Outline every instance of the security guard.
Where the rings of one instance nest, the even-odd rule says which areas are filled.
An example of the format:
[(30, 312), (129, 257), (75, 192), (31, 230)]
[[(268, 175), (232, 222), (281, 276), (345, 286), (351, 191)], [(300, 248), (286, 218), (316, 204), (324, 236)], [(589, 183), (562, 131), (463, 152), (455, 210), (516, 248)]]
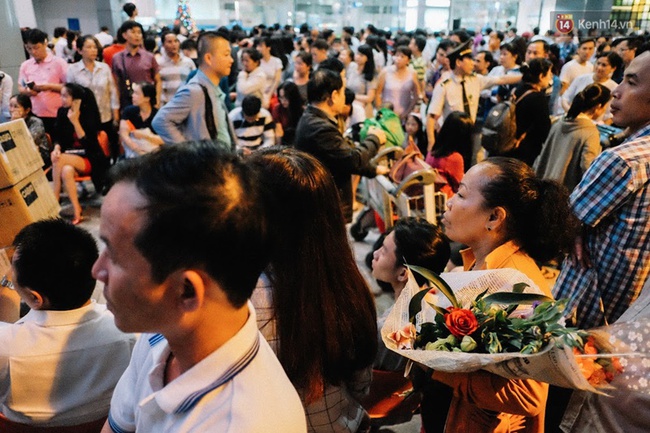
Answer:
[(453, 72), (449, 78), (439, 83), (435, 86), (427, 112), (427, 133), (430, 151), (435, 142), (435, 131), (439, 130), (447, 116), (454, 111), (459, 111), (467, 113), (475, 123), (481, 90), (497, 85), (518, 83), (521, 79), (521, 75), (515, 74), (498, 77), (485, 76), (474, 73), (474, 63), (472, 58), (471, 39), (461, 45), (447, 55)]

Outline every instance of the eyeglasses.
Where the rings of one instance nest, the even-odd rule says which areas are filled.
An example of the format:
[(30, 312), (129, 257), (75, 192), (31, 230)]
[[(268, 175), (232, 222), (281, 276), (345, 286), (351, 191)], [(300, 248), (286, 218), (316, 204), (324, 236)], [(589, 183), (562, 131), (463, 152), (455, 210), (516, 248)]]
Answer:
[(13, 283), (7, 277), (7, 275), (4, 275), (0, 281), (0, 286), (3, 287), (13, 290), (15, 290), (15, 287)]

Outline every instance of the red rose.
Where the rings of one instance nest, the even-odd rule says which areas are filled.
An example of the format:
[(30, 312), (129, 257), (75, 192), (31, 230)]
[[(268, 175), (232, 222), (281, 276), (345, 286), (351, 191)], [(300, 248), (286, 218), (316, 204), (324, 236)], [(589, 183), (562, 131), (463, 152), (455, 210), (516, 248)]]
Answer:
[(449, 313), (444, 315), (446, 326), (453, 335), (461, 339), (463, 336), (470, 335), (478, 329), (478, 321), (471, 310), (451, 307), (448, 309)]

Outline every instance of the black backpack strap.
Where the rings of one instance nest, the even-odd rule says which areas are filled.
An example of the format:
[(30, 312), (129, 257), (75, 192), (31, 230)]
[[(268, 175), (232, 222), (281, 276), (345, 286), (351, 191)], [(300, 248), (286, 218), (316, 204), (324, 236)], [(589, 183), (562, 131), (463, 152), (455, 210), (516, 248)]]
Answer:
[(212, 101), (211, 100), (208, 89), (203, 85), (199, 83), (197, 83), (201, 88), (203, 92), (205, 101), (205, 116), (206, 126), (210, 136), (211, 140), (216, 140), (217, 136), (217, 130), (215, 121), (214, 117)]

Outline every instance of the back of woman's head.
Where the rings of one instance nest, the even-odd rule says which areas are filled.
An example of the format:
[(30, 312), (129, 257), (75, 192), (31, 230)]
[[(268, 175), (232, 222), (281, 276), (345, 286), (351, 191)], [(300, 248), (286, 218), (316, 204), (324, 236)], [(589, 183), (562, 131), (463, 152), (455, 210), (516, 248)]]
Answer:
[(527, 63), (523, 63), (520, 68), (520, 72), (522, 73), (522, 82), (531, 84), (535, 84), (539, 82), (541, 77), (547, 74), (552, 67), (552, 63), (548, 60), (543, 58), (536, 58)]
[[(425, 219), (421, 218), (410, 217), (399, 219), (396, 223), (394, 228), (395, 246), (396, 244), (395, 254), (399, 263), (423, 267), (439, 274), (443, 272), (450, 256), (450, 247), (449, 242), (439, 227), (430, 223)], [(413, 274), (420, 285), (426, 283), (425, 279), (418, 274)]]
[(506, 211), (505, 226), (506, 241), (512, 240), (536, 261), (544, 261), (571, 250), (578, 225), (577, 220), (569, 206), (569, 194), (565, 187), (554, 181), (538, 178), (530, 166), (517, 159), (502, 157), (492, 157), (480, 164), (491, 164), (495, 169), (494, 174), (486, 179), (480, 191), (488, 208), (502, 207)]
[(276, 146), (253, 154), (248, 160), (258, 173), (262, 187), (272, 247), (269, 277), (273, 286), (273, 298), (279, 341), (278, 357), (289, 377), (296, 387), (304, 391), (308, 402), (323, 395), (324, 385), (336, 385), (350, 378), (355, 371), (371, 364), (377, 349), (376, 328), (376, 312), (372, 295), (358, 269), (348, 242), (338, 192), (331, 174), (320, 162), (310, 155), (292, 148)]
[(574, 97), (570, 108), (566, 115), (567, 119), (575, 119), (579, 114), (584, 113), (598, 106), (603, 106), (608, 103), (611, 97), (611, 91), (606, 87), (597, 83), (592, 83), (586, 87)]
[(432, 151), (433, 156), (438, 157), (442, 157), (447, 156), (456, 151), (461, 153), (464, 148), (471, 145), (471, 137), (473, 125), (471, 118), (467, 113), (459, 111), (454, 111), (448, 115), (443, 124), (436, 139), (436, 144)]

